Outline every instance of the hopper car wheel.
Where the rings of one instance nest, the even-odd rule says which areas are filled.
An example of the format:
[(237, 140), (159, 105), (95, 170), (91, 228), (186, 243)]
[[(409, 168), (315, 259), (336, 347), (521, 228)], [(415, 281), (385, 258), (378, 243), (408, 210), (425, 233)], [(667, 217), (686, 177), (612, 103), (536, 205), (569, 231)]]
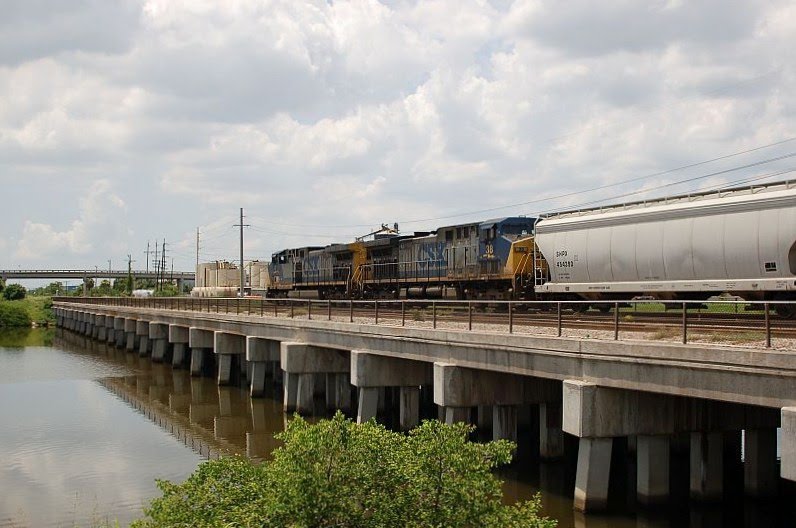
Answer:
[(789, 319), (796, 319), (796, 306), (792, 305), (777, 305), (775, 310), (777, 314), (781, 317)]

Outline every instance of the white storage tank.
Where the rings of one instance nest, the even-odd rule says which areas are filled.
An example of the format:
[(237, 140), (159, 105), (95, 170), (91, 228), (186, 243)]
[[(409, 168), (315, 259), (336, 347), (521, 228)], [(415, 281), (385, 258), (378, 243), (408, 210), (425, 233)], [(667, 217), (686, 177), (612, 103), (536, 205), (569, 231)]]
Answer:
[(573, 293), (596, 298), (607, 292), (624, 293), (659, 293), (660, 297), (672, 296), (671, 292), (746, 292), (745, 298), (762, 297), (762, 291), (796, 291), (796, 185), (778, 184), (760, 188), (731, 190), (552, 216), (539, 221), (536, 226), (536, 243), (550, 266), (551, 280), (538, 288), (543, 292)]

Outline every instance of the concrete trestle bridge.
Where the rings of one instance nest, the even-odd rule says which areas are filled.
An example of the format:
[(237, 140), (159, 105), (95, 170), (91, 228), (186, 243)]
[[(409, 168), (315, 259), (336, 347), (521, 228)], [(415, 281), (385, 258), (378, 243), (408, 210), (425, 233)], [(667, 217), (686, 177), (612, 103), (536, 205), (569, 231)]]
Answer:
[[(128, 270), (114, 270), (92, 269), (88, 270), (70, 269), (6, 269), (0, 271), (0, 279), (6, 280), (11, 279), (75, 279), (80, 280), (90, 278), (101, 278), (118, 279), (127, 278)], [(136, 270), (129, 272), (136, 278), (152, 279), (163, 278), (172, 279), (180, 281), (189, 280), (194, 280), (195, 273), (178, 271), (161, 273), (154, 271)]]
[[(636, 457), (636, 490), (640, 504), (667, 503), (670, 492), (669, 455), (686, 452), (690, 458), (690, 495), (694, 501), (712, 501), (724, 496), (724, 474), (730, 464), (743, 464), (745, 493), (760, 497), (776, 495), (780, 478), (796, 481), (796, 355), (788, 343), (777, 349), (700, 342), (686, 344), (653, 340), (531, 335), (464, 326), (437, 328), (436, 311), (433, 327), (406, 324), (406, 313), (391, 323), (364, 321), (352, 313), (334, 319), (330, 303), (325, 313), (309, 304), (301, 319), (298, 304), (270, 304), (251, 305), (252, 299), (230, 299), (216, 304), (188, 299), (59, 299), (54, 302), (58, 326), (178, 367), (189, 368), (193, 376), (214, 376), (221, 386), (238, 380), (249, 384), (252, 398), (262, 396), (267, 376), (282, 384), (286, 412), (313, 413), (315, 396), (325, 394), (327, 407), (353, 412), (359, 421), (382, 417), (388, 401), (397, 407), (402, 429), (418, 424), (422, 408), (436, 407), (435, 413), (448, 422), (470, 421), (498, 438), (515, 439), (527, 409), (538, 408), (539, 454), (544, 460), (564, 456), (564, 433), (578, 438), (577, 471), (573, 493), (575, 509), (593, 512), (607, 507), (614, 439), (626, 439)], [(781, 427), (781, 467), (777, 467), (777, 427)], [(741, 441), (746, 452), (741, 462)]]

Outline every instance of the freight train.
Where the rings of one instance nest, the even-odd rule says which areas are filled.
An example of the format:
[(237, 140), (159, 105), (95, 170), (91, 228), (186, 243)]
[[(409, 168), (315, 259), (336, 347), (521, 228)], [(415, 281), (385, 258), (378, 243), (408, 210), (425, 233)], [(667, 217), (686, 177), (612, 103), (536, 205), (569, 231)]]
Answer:
[[(539, 218), (513, 217), (441, 227), (433, 231), (401, 235), (395, 229), (376, 234), (373, 240), (283, 250), (274, 254), (265, 271), (264, 287), (267, 297), (287, 296), (291, 291), (312, 290), (322, 299), (345, 298), (397, 298), (401, 295), (423, 298), (452, 294), (458, 299), (519, 300), (592, 300), (596, 304), (642, 296), (670, 300), (698, 300), (726, 292), (750, 300), (796, 300), (796, 183), (782, 182), (762, 186), (736, 188), (591, 209), (548, 214)], [(777, 309), (782, 315), (795, 316), (794, 309), (780, 304)]]

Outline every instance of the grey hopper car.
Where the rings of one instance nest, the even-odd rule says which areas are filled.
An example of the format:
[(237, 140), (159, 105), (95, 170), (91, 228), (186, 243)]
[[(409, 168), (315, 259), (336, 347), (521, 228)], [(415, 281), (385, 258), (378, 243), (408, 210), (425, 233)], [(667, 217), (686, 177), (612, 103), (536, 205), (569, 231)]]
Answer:
[(642, 295), (665, 299), (703, 299), (721, 292), (736, 294), (747, 300), (796, 299), (796, 184), (786, 182), (754, 188), (735, 189), (556, 215), (541, 219), (536, 225), (536, 244), (549, 266), (549, 281), (537, 285), (537, 293), (592, 299), (625, 299), (633, 295)]

